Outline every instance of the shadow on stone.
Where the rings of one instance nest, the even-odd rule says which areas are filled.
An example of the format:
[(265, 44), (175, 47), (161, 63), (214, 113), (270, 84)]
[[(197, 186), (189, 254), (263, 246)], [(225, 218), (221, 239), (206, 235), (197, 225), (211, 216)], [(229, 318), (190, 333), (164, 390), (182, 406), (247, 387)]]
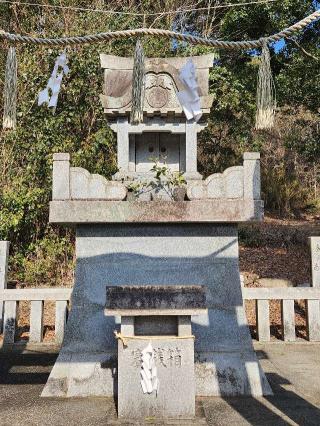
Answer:
[(26, 385), (31, 384), (39, 384), (44, 385), (48, 378), (51, 369), (57, 357), (57, 354), (23, 354), (23, 349), (21, 346), (20, 351), (16, 353), (0, 352), (0, 384), (15, 385), (22, 384)]
[[(291, 382), (276, 372), (265, 373), (273, 391), (274, 395), (268, 395), (262, 398), (230, 397), (223, 397), (224, 401), (247, 422), (251, 425), (256, 426), (266, 425), (275, 426), (298, 424), (300, 426), (318, 426), (320, 423), (320, 409), (292, 390), (293, 386)], [(206, 417), (207, 421), (214, 418), (213, 410), (217, 408), (214, 403), (214, 398), (204, 402)], [(268, 355), (263, 351), (257, 351), (258, 359), (269, 359)]]
[[(109, 365), (118, 352), (113, 330), (119, 331), (119, 324), (114, 318), (104, 316), (106, 286), (134, 285), (204, 285), (208, 288), (207, 298), (208, 314), (193, 317), (192, 329), (195, 336), (195, 353), (196, 395), (203, 396), (261, 395), (271, 393), (270, 388), (255, 355), (243, 307), (238, 260), (238, 238), (236, 225), (198, 224), (142, 224), (110, 224), (106, 225), (82, 225), (77, 228), (77, 260), (74, 289), (72, 295), (72, 306), (61, 351), (49, 379), (54, 386), (46, 386), (42, 396), (114, 396), (116, 388), (114, 371), (101, 365)], [(54, 378), (68, 377), (68, 390), (57, 388)]]
[(320, 422), (320, 409), (293, 391), (284, 387), (286, 386), (290, 386), (291, 382), (274, 372), (266, 374), (269, 381), (274, 392), (278, 397), (271, 397), (267, 396), (266, 399), (278, 409), (287, 415), (294, 422), (301, 426), (319, 426)]
[(113, 356), (108, 359), (107, 360), (100, 363), (101, 369), (110, 369), (113, 380), (113, 397), (117, 414), (118, 412), (118, 400), (117, 396), (118, 392), (118, 361), (116, 356)]

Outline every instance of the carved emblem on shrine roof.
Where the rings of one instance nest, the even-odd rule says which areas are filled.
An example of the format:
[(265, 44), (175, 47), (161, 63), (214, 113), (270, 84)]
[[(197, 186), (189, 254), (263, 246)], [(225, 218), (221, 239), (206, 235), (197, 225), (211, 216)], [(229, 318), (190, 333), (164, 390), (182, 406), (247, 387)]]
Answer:
[[(180, 70), (189, 58), (177, 57), (173, 58), (147, 58), (145, 62), (146, 78), (144, 110), (147, 116), (160, 115), (170, 115), (183, 116), (183, 111), (177, 97), (176, 93), (185, 89), (185, 88), (179, 77)], [(121, 115), (129, 115), (131, 108), (132, 76), (133, 64), (133, 58), (118, 57), (110, 55), (100, 54), (101, 65), (104, 70), (104, 78), (103, 93), (100, 97), (105, 113), (112, 118)], [(203, 114), (208, 114), (213, 100), (213, 96), (209, 94), (209, 70), (213, 63), (213, 55), (206, 55), (191, 57), (194, 63), (196, 68), (202, 110)]]

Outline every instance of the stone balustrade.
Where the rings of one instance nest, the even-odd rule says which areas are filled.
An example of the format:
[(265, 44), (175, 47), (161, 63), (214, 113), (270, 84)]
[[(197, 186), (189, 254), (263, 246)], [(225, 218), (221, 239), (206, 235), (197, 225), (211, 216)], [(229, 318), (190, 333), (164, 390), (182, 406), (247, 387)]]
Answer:
[[(66, 153), (56, 153), (53, 157), (53, 188), (52, 201), (81, 200), (116, 200), (121, 201), (125, 199), (127, 194), (127, 190), (124, 184), (116, 181), (109, 181), (101, 175), (95, 174), (91, 174), (85, 169), (78, 167), (70, 167), (70, 155)], [(197, 180), (193, 181), (188, 185), (187, 194), (189, 200), (209, 199), (232, 200), (240, 199), (251, 200), (260, 200), (260, 154), (256, 152), (245, 152), (243, 165), (228, 168), (222, 173), (218, 173), (211, 175), (204, 180)]]
[[(0, 291), (4, 290), (7, 286), (7, 274), (8, 267), (9, 245), (10, 245), (9, 241), (0, 241)], [(3, 325), (2, 319), (3, 317), (3, 301), (2, 303), (0, 299), (0, 332), (2, 331)]]
[(261, 185), (260, 180), (260, 153), (254, 152), (245, 152), (244, 157), (243, 166), (235, 166), (228, 168), (222, 173), (212, 174), (203, 181), (202, 180), (196, 181), (188, 185), (187, 195), (190, 200), (203, 199), (233, 199), (260, 200), (261, 195), (260, 190)]
[(56, 153), (53, 157), (53, 185), (52, 200), (124, 200), (127, 194), (127, 189), (122, 183), (114, 181), (109, 181), (103, 176), (96, 174), (91, 174), (85, 169), (78, 167), (70, 167), (70, 155), (66, 153)]
[(53, 192), (50, 204), (50, 223), (69, 225), (96, 223), (136, 223), (199, 222), (225, 222), (234, 223), (250, 221), (261, 221), (263, 217), (263, 202), (260, 198), (260, 153), (252, 153), (244, 153), (243, 165), (229, 168), (221, 174), (213, 174), (205, 180), (189, 181), (187, 189), (188, 201), (126, 201), (127, 189), (123, 183), (116, 181), (109, 181), (102, 176), (95, 174), (90, 174), (86, 169), (75, 167), (70, 167), (70, 154), (62, 153), (54, 154), (53, 171)]
[(29, 301), (31, 305), (30, 316), (30, 324), (29, 343), (41, 343), (43, 340), (43, 327), (44, 301), (55, 301), (55, 344), (61, 344), (63, 340), (65, 327), (67, 318), (67, 314), (68, 302), (72, 289), (68, 288), (31, 288), (29, 289), (10, 289), (0, 290), (0, 303), (4, 304), (3, 325), (3, 345), (12, 345), (17, 343), (15, 338), (19, 313), (19, 301)]
[(294, 301), (299, 300), (306, 300), (307, 332), (308, 341), (320, 341), (320, 289), (312, 287), (294, 287), (292, 288), (242, 288), (243, 300), (256, 300), (256, 312), (257, 340), (265, 342), (270, 341), (269, 300), (280, 300), (281, 304), (282, 322), (283, 340), (288, 342), (292, 342), (296, 341)]
[[(257, 316), (257, 340), (261, 342), (270, 342), (269, 300), (281, 300), (283, 342), (293, 342), (297, 341), (295, 329), (295, 319), (294, 302), (298, 300), (306, 300), (307, 314), (307, 337), (310, 342), (320, 341), (320, 289), (313, 287), (295, 287), (291, 288), (242, 288), (242, 295), (244, 300), (255, 300)], [(55, 301), (56, 305), (55, 330), (55, 343), (61, 344), (63, 338), (67, 315), (67, 307), (72, 289), (68, 288), (38, 288), (34, 289), (8, 289), (0, 291), (0, 302), (4, 304), (4, 344), (14, 344), (18, 317), (18, 309), (19, 301), (31, 301), (30, 328), (29, 341), (35, 343), (41, 343), (43, 336), (43, 304), (45, 300)]]

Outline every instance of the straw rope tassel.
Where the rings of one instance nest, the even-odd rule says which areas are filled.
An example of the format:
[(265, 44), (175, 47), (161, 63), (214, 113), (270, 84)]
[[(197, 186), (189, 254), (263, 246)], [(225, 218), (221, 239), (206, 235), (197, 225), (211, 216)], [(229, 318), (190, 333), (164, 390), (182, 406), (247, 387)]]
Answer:
[(143, 108), (144, 104), (145, 82), (145, 72), (144, 53), (142, 45), (139, 39), (136, 44), (134, 59), (133, 71), (132, 82), (132, 103), (130, 120), (131, 124), (138, 124), (143, 122)]
[(275, 88), (270, 63), (270, 53), (267, 44), (266, 40), (263, 40), (262, 45), (262, 52), (261, 56), (259, 69), (258, 73), (257, 92), (257, 98), (256, 102), (257, 106), (255, 129), (270, 129), (273, 127), (274, 123), (276, 105)]
[(16, 113), (17, 91), (17, 66), (16, 51), (15, 47), (9, 47), (6, 64), (5, 75), (4, 91), (3, 96), (4, 100), (3, 121), (3, 129), (16, 129)]

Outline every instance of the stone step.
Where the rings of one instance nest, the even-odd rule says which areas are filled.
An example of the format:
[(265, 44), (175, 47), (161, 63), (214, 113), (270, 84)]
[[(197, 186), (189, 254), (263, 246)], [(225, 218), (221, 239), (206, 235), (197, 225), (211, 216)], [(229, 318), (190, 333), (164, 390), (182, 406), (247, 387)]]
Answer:
[(174, 419), (170, 419), (156, 420), (152, 418), (146, 420), (142, 423), (141, 420), (134, 421), (122, 420), (113, 419), (115, 420), (108, 420), (107, 425), (113, 426), (148, 426), (146, 425), (163, 426), (200, 426), (207, 425), (206, 418), (186, 419), (181, 418), (180, 420)]

